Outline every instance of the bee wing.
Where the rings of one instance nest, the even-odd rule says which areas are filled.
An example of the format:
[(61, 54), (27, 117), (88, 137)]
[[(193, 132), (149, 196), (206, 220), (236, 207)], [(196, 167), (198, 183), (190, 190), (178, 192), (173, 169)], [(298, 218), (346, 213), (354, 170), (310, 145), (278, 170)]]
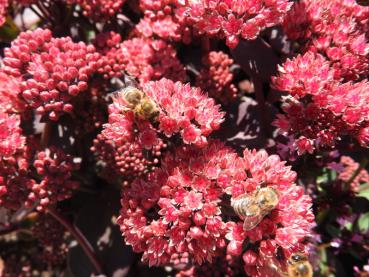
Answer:
[(281, 263), (275, 257), (271, 257), (269, 256), (265, 257), (265, 255), (260, 255), (259, 257), (264, 260), (263, 261), (262, 266), (258, 266), (258, 272), (262, 275), (260, 276), (277, 277), (289, 277), (288, 273), (286, 271)]
[(256, 227), (262, 220), (264, 216), (264, 214), (260, 213), (253, 216), (248, 216), (244, 218), (243, 230), (246, 231), (248, 231)]
[(125, 87), (130, 87), (128, 86), (135, 87), (139, 87), (139, 84), (136, 79), (128, 75), (124, 75), (124, 79)]
[(122, 90), (118, 90), (111, 93), (111, 97), (114, 103), (115, 103), (120, 106), (126, 106), (130, 104), (126, 102), (128, 101), (125, 101), (124, 91), (121, 89)]

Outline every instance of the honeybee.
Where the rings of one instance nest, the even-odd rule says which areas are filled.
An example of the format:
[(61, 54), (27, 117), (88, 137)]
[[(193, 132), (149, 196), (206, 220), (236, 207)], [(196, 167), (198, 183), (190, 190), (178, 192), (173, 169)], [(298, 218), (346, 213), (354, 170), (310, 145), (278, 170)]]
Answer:
[(244, 219), (243, 230), (247, 231), (252, 229), (258, 225), (266, 215), (276, 207), (279, 201), (279, 196), (275, 189), (269, 187), (261, 188), (250, 194), (243, 194), (235, 198), (231, 198), (231, 205), (238, 216)]
[(287, 267), (285, 268), (278, 260), (273, 257), (269, 257), (267, 262), (268, 266), (268, 276), (291, 277), (313, 277), (313, 269), (311, 265), (306, 256), (300, 253), (293, 253), (287, 261)]
[(312, 277), (313, 275), (313, 269), (308, 259), (305, 255), (298, 253), (293, 253), (287, 262), (287, 268), (288, 276), (291, 277)]
[(128, 109), (133, 111), (138, 118), (143, 119), (153, 119), (158, 115), (159, 111), (157, 106), (155, 102), (150, 98), (142, 91), (132, 86), (129, 86), (121, 90), (116, 93), (115, 98), (118, 98), (118, 101), (122, 99), (125, 105)]

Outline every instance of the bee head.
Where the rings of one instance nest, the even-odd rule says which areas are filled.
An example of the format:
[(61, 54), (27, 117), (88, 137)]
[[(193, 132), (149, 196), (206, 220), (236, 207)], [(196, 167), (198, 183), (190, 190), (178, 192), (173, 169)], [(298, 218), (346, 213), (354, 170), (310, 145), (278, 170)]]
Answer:
[(134, 87), (128, 86), (130, 87), (125, 88), (122, 92), (124, 96), (126, 102), (134, 106), (138, 105), (143, 97), (144, 93), (138, 89)]
[(145, 97), (141, 102), (139, 105), (139, 114), (145, 118), (148, 119), (152, 118), (157, 116), (159, 112), (157, 107), (154, 101), (153, 101), (147, 97)]
[(308, 264), (302, 263), (298, 265), (296, 269), (300, 276), (307, 276), (310, 271), (309, 266), (307, 265)]
[(289, 263), (293, 264), (298, 263), (302, 261), (306, 261), (308, 259), (305, 256), (298, 253), (294, 253), (296, 254), (292, 254), (289, 260)]

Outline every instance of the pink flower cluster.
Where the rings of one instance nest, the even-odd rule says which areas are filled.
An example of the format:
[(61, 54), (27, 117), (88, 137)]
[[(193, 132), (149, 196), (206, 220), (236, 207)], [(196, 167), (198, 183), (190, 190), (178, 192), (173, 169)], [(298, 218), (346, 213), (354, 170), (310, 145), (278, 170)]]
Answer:
[(111, 32), (103, 32), (96, 35), (96, 37), (93, 41), (94, 44), (98, 52), (99, 52), (103, 55), (105, 55), (113, 48), (119, 48), (120, 44), (122, 40), (121, 35), (113, 31), (109, 31)]
[(237, 89), (233, 83), (233, 75), (229, 67), (233, 64), (233, 61), (226, 53), (222, 52), (218, 52), (212, 51), (203, 57), (203, 65), (204, 67), (196, 78), (196, 85), (203, 90), (208, 92), (210, 96), (222, 103), (226, 104), (230, 102), (236, 98), (237, 94)]
[(291, 60), (292, 59), (287, 59), (282, 65), (278, 67), (279, 74), (277, 78), (273, 77), (273, 83), (276, 88), (282, 91), (285, 91), (294, 97), (301, 98), (307, 95), (320, 95), (326, 88), (326, 86), (334, 82), (334, 73), (329, 63), (322, 55), (311, 52), (308, 52), (303, 55), (299, 55)]
[(144, 13), (144, 17), (140, 21), (135, 27), (133, 34), (139, 36), (148, 38), (157, 37), (166, 41), (181, 41), (188, 44), (192, 41), (192, 37), (197, 35), (196, 34), (191, 26), (187, 21), (187, 18), (185, 14), (185, 5), (176, 0), (163, 0), (159, 1), (153, 0), (140, 0), (139, 3), (140, 10)]
[(102, 132), (97, 138), (94, 143), (93, 151), (97, 153), (97, 158), (114, 170), (118, 174), (128, 175), (133, 173), (138, 174), (144, 173), (154, 165), (158, 164), (158, 159), (161, 155), (161, 150), (166, 147), (165, 137), (160, 138), (160, 134), (170, 137), (179, 133), (185, 143), (201, 146), (205, 145), (207, 141), (206, 137), (214, 130), (218, 129), (223, 120), (224, 113), (219, 111), (219, 106), (215, 104), (213, 99), (209, 98), (197, 88), (192, 88), (188, 85), (166, 79), (149, 82), (143, 86), (143, 93), (157, 105), (158, 115), (153, 124), (150, 119), (142, 118), (138, 117), (125, 101), (122, 93), (113, 99), (114, 103), (109, 106), (109, 123), (105, 124)]
[(205, 0), (189, 0), (187, 11), (189, 21), (193, 23), (200, 33), (204, 33), (211, 36), (215, 36), (219, 38), (226, 38), (227, 45), (232, 48), (236, 47), (240, 39), (255, 39), (260, 32), (264, 29), (278, 24), (282, 22), (285, 15), (290, 8), (292, 3), (286, 0), (269, 0), (265, 1), (259, 0), (247, 1), (229, 0), (223, 1), (217, 0), (213, 1)]
[(41, 114), (48, 114), (50, 119), (55, 120), (64, 112), (71, 112), (73, 109), (72, 99), (76, 96), (88, 88), (88, 79), (97, 69), (97, 61), (100, 57), (92, 45), (87, 46), (84, 42), (74, 43), (70, 37), (60, 38), (52, 38), (51, 32), (46, 29), (37, 29), (33, 31), (22, 32), (17, 39), (13, 41), (10, 48), (5, 49), (4, 65), (3, 72), (11, 76), (19, 79), (19, 97), (27, 103), (29, 108), (34, 109)]
[(351, 158), (352, 157), (346, 156), (341, 156), (340, 162), (340, 166), (341, 164), (343, 168), (339, 173), (338, 178), (343, 181), (346, 182), (351, 181), (350, 185), (353, 191), (357, 191), (361, 184), (368, 183), (369, 183), (369, 175), (368, 171), (364, 168), (361, 170), (353, 180), (351, 180), (352, 177), (358, 169), (360, 165)]
[(172, 155), (168, 154), (164, 157), (161, 167), (149, 174), (147, 178), (136, 179), (128, 189), (123, 190), (123, 195), (121, 201), (122, 207), (118, 221), (126, 241), (137, 252), (143, 252), (143, 260), (148, 261), (149, 265), (164, 265), (170, 263), (173, 255), (188, 252), (190, 260), (199, 265), (206, 260), (210, 262), (218, 252), (226, 246), (225, 236), (226, 230), (226, 225), (221, 216), (221, 198), (224, 193), (217, 181), (228, 164), (235, 159), (235, 154), (229, 149), (218, 143), (212, 143), (208, 146), (201, 149), (188, 146), (180, 148)]
[(79, 169), (79, 164), (73, 160), (73, 157), (54, 147), (34, 154), (34, 147), (24, 146), (22, 150), (8, 158), (4, 157), (0, 160), (0, 205), (10, 209), (16, 209), (22, 206), (29, 207), (36, 206), (37, 210), (42, 211), (44, 208), (71, 197), (72, 191), (78, 187), (79, 183), (72, 179), (72, 173)]
[(97, 21), (107, 21), (119, 12), (126, 0), (65, 0), (69, 4), (78, 4), (83, 10), (83, 14), (87, 17)]
[(39, 259), (50, 266), (55, 266), (63, 263), (66, 256), (68, 252), (68, 245), (65, 239), (66, 235), (65, 232), (64, 227), (48, 214), (42, 214), (37, 217), (37, 221), (33, 224), (31, 230), (33, 235), (39, 242), (41, 246), (41, 253), (37, 253), (40, 255)]
[(87, 135), (101, 130), (102, 125), (107, 122), (107, 112), (108, 100), (105, 96), (104, 85), (100, 78), (94, 80), (89, 83), (89, 90), (80, 97), (76, 98), (73, 104), (75, 112), (69, 117), (73, 120), (74, 133), (75, 139), (83, 139)]
[(16, 77), (11, 76), (5, 73), (0, 71), (0, 110), (5, 111), (11, 113), (20, 113), (24, 112), (26, 108), (26, 104), (23, 100), (19, 98), (20, 90), (20, 85), (21, 79)]
[(6, 158), (11, 156), (15, 154), (18, 150), (23, 148), (25, 143), (25, 137), (22, 136), (22, 131), (20, 127), (20, 119), (19, 115), (13, 114), (8, 114), (0, 110), (0, 157)]
[[(236, 197), (244, 193), (249, 193), (261, 187), (269, 187), (273, 188), (278, 192), (279, 202), (275, 209), (266, 217), (253, 229), (249, 231), (244, 231), (242, 226), (243, 222), (239, 221), (227, 223), (229, 230), (226, 237), (230, 242), (227, 248), (227, 253), (236, 256), (241, 255), (245, 264), (244, 269), (247, 274), (253, 276), (273, 276), (278, 274), (273, 266), (273, 262), (279, 269), (285, 270), (285, 262), (279, 258), (281, 254), (287, 259), (292, 253), (305, 251), (304, 238), (311, 235), (311, 229), (314, 225), (314, 216), (311, 210), (312, 201), (310, 197), (304, 194), (304, 189), (294, 183), (297, 175), (276, 155), (268, 156), (265, 150), (255, 151), (245, 150), (241, 165), (240, 172), (227, 188), (231, 191), (232, 197)], [(245, 250), (243, 246), (246, 240), (253, 245), (258, 245), (258, 247), (250, 247)]]
[[(147, 122), (138, 120), (136, 121), (133, 113), (125, 111), (124, 107), (114, 104), (109, 106), (109, 123), (104, 124), (104, 130), (96, 137), (92, 150), (97, 155), (97, 159), (102, 165), (102, 176), (109, 176), (113, 173), (117, 176), (124, 176), (127, 178), (134, 178), (134, 176), (139, 176), (148, 172), (158, 163), (163, 150), (166, 148), (166, 144), (157, 135), (156, 130)], [(139, 133), (138, 137), (135, 133)]]
[(28, 204), (27, 198), (31, 188), (36, 182), (28, 175), (28, 171), (32, 154), (29, 148), (23, 147), (21, 153), (14, 154), (10, 157), (6, 157), (0, 156), (0, 206), (7, 208), (5, 209), (15, 210), (19, 208), (26, 203)]
[(346, 136), (356, 137), (358, 141), (362, 146), (367, 147), (369, 140), (368, 132), (369, 120), (369, 108), (367, 104), (369, 100), (369, 96), (367, 92), (369, 88), (369, 84), (367, 81), (342, 83), (334, 78), (335, 69), (330, 66), (330, 64), (322, 55), (308, 52), (302, 56), (300, 55), (291, 60), (287, 60), (279, 69), (279, 75), (273, 79), (275, 87), (280, 90), (288, 93), (291, 97), (285, 97), (283, 108), (285, 115), (279, 115), (274, 124), (280, 129), (282, 133), (295, 135), (295, 146), (300, 154), (307, 152), (311, 153), (317, 148), (330, 146), (334, 146), (336, 142)]
[(220, 111), (220, 106), (215, 104), (213, 99), (209, 98), (198, 88), (192, 87), (188, 84), (185, 85), (180, 82), (176, 82), (166, 79), (161, 79), (160, 81), (147, 83), (143, 87), (144, 93), (154, 101), (158, 105), (160, 112), (158, 119), (160, 132), (163, 132), (168, 138), (179, 132), (185, 144), (194, 144), (201, 147), (207, 143), (206, 137), (215, 130), (219, 129), (220, 125), (223, 121), (224, 113)]
[(368, 38), (368, 25), (369, 8), (358, 5), (355, 0), (304, 0), (295, 3), (293, 7), (285, 18), (283, 25), (286, 32), (290, 39), (299, 41), (304, 51), (311, 51), (323, 54), (328, 60), (335, 71), (336, 77), (348, 80), (354, 80), (367, 75), (369, 71), (368, 62), (369, 47)]
[(8, 0), (0, 0), (0, 26), (4, 24), (6, 20), (7, 11), (8, 5)]
[(45, 151), (38, 152), (33, 163), (33, 166), (41, 180), (41, 181), (32, 186), (32, 192), (28, 195), (29, 200), (34, 201), (38, 200), (39, 202), (37, 209), (42, 210), (43, 208), (69, 198), (71, 197), (73, 191), (79, 187), (79, 182), (72, 179), (72, 172), (79, 170), (79, 163), (75, 162), (73, 157), (64, 153), (65, 152), (55, 147), (51, 147)]
[[(276, 155), (268, 156), (265, 151), (245, 151), (243, 158), (237, 156), (233, 151), (217, 141), (212, 141), (205, 147), (183, 146), (164, 156), (161, 166), (144, 178), (137, 178), (129, 188), (123, 190), (120, 215), (118, 222), (127, 243), (131, 245), (136, 252), (143, 252), (143, 260), (148, 261), (150, 265), (163, 265), (171, 263), (184, 253), (189, 253), (186, 257), (190, 264), (201, 264), (206, 260), (211, 262), (226, 249), (230, 259), (236, 259), (241, 256), (244, 260), (246, 273), (255, 276), (269, 276), (273, 270), (269, 262), (276, 260), (281, 251), (284, 259), (278, 261), (281, 270), (285, 270), (286, 260), (293, 252), (304, 250), (303, 240), (310, 235), (310, 230), (313, 225), (314, 217), (311, 210), (311, 199), (304, 194), (303, 188), (293, 184), (296, 176)], [(278, 192), (279, 202), (276, 208), (253, 229), (247, 232), (242, 229), (243, 221), (233, 212), (228, 195), (236, 197), (244, 193), (251, 193), (262, 186), (274, 188)]]
[(126, 73), (138, 79), (142, 83), (153, 80), (157, 80), (164, 77), (177, 81), (184, 81), (186, 78), (184, 67), (177, 58), (176, 52), (171, 45), (162, 40), (155, 40), (143, 38), (134, 38), (126, 41), (108, 51), (98, 63), (99, 69), (99, 73), (103, 74), (105, 78), (119, 77)]

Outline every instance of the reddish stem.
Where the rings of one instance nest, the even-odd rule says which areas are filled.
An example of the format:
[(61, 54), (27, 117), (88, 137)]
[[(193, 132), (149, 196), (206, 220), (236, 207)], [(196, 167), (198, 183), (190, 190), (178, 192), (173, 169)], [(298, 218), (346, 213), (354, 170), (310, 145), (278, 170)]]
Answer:
[(31, 5), (30, 8), (41, 20), (47, 21), (47, 19), (33, 7)]
[(52, 123), (48, 122), (45, 125), (44, 129), (41, 136), (41, 146), (45, 148), (48, 146), (51, 135), (52, 129)]
[(8, 225), (1, 227), (0, 228), (0, 236), (5, 235), (12, 232), (19, 230), (21, 227), (19, 223), (15, 223), (15, 224)]
[(254, 85), (255, 93), (256, 100), (258, 104), (259, 113), (261, 122), (261, 132), (264, 138), (269, 136), (270, 135), (269, 124), (269, 111), (267, 106), (266, 103), (263, 91), (263, 84), (261, 80), (257, 78), (253, 78), (252, 80)]
[(46, 8), (42, 3), (41, 1), (36, 3), (37, 8), (38, 8), (47, 20), (52, 21), (52, 18), (50, 14)]
[(210, 51), (210, 41), (209, 37), (203, 37), (201, 40), (202, 51), (205, 53), (211, 52)]
[(71, 223), (56, 211), (50, 208), (46, 211), (52, 216), (70, 232), (80, 245), (92, 264), (95, 270), (95, 273), (99, 275), (103, 275), (103, 269), (101, 264), (97, 257), (95, 252), (92, 246), (91, 245), (82, 233), (76, 226)]

